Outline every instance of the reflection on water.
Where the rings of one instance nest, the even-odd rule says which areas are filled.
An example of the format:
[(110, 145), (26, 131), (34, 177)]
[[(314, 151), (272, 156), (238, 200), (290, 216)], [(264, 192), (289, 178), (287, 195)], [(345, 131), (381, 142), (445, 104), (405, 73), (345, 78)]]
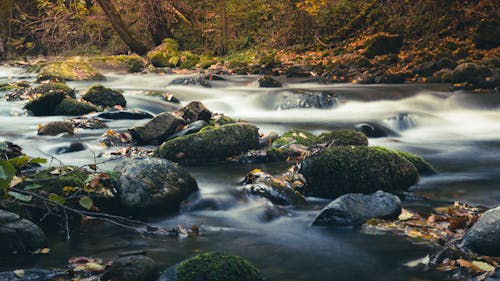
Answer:
[[(227, 77), (228, 81), (217, 81), (212, 88), (169, 86), (169, 82), (180, 76), (151, 74), (142, 75), (136, 74), (125, 75), (111, 74), (103, 85), (123, 89), (130, 107), (156, 113), (172, 110), (177, 106), (140, 94), (145, 90), (159, 90), (171, 92), (185, 104), (192, 100), (201, 100), (211, 110), (254, 123), (266, 132), (272, 130), (281, 133), (291, 128), (303, 128), (315, 132), (341, 127), (353, 127), (362, 123), (386, 132), (386, 137), (370, 138), (370, 145), (380, 145), (421, 154), (441, 172), (437, 176), (423, 178), (413, 190), (437, 200), (453, 201), (457, 200), (492, 207), (500, 203), (500, 109), (499, 95), (478, 95), (446, 92), (444, 85), (376, 85), (372, 86), (342, 85), (296, 84), (289, 80), (284, 89), (258, 89), (252, 83), (257, 78), (251, 76)], [(142, 237), (137, 233), (113, 228), (74, 233), (72, 241), (64, 242), (64, 234), (53, 234), (51, 241), (52, 254), (37, 260), (0, 262), (0, 270), (28, 266), (51, 267), (65, 265), (68, 257), (76, 255), (98, 256), (109, 259), (121, 251), (146, 250), (163, 268), (198, 253), (213, 250), (227, 251), (241, 255), (256, 263), (271, 280), (441, 280), (442, 276), (410, 271), (400, 266), (405, 262), (426, 255), (428, 249), (388, 235), (367, 235), (348, 229), (310, 228), (310, 222), (325, 203), (320, 201), (305, 209), (285, 208), (287, 214), (270, 221), (263, 219), (271, 206), (263, 199), (247, 200), (238, 197), (236, 190), (239, 182), (250, 169), (257, 168), (277, 173), (287, 168), (283, 163), (259, 165), (216, 165), (188, 168), (198, 181), (203, 199), (220, 201), (219, 210), (201, 210), (157, 218), (153, 222), (162, 226), (189, 225), (203, 225), (207, 231), (204, 236), (194, 239), (176, 239), (154, 240)], [(50, 137), (36, 135), (37, 125), (66, 117), (21, 117), (23, 102), (8, 103), (0, 100), (0, 138), (16, 142), (30, 155), (44, 157), (54, 154), (58, 147), (77, 141), (86, 143), (90, 150), (56, 156), (64, 163), (79, 165), (91, 163), (96, 155), (105, 150), (97, 140), (106, 130), (77, 130), (76, 136)], [(338, 103), (329, 109), (306, 109), (276, 110), (283, 99), (298, 89), (305, 90), (326, 90), (335, 92)], [(0, 83), (15, 81), (21, 78), (32, 81), (33, 77), (18, 69), (0, 67)], [(121, 120), (108, 123), (113, 130), (123, 130), (143, 123), (148, 120)], [(93, 83), (87, 82), (69, 82), (70, 86), (82, 91)], [(112, 162), (102, 168), (112, 168)]]

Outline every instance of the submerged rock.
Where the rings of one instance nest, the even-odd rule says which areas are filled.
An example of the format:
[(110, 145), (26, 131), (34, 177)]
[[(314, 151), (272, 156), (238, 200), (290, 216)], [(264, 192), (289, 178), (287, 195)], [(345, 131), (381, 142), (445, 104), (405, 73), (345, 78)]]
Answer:
[(43, 125), (38, 129), (38, 135), (44, 135), (55, 136), (62, 133), (67, 133), (71, 135), (75, 134), (74, 133), (74, 131), (73, 124), (69, 121), (54, 121)]
[(180, 86), (197, 86), (207, 88), (211, 88), (209, 81), (206, 76), (197, 76), (193, 77), (183, 77), (177, 78), (173, 80), (169, 83), (169, 85)]
[(177, 209), (182, 201), (198, 189), (196, 181), (186, 170), (167, 160), (149, 157), (147, 158), (135, 157), (126, 160), (117, 165), (115, 169), (118, 175), (114, 185), (117, 191), (117, 196), (122, 205), (128, 211), (138, 211), (146, 213), (160, 213), (163, 211), (169, 211)]
[(259, 87), (264, 88), (277, 88), (282, 87), (282, 83), (276, 80), (270, 76), (266, 75), (259, 78), (258, 83)]
[(61, 154), (75, 152), (86, 150), (86, 146), (83, 143), (79, 142), (73, 142), (66, 146), (57, 148), (56, 151), (57, 154)]
[(384, 191), (401, 190), (405, 190), (419, 181), (419, 175), (417, 169), (412, 163), (402, 157), (397, 153), (387, 149), (378, 147), (354, 146), (340, 146), (338, 147), (330, 147), (312, 156), (307, 158), (300, 163), (300, 173), (305, 177), (307, 185), (302, 189), (306, 196), (314, 196), (328, 198), (334, 198), (340, 195), (348, 193), (372, 193), (380, 189)]
[(133, 120), (150, 119), (155, 117), (151, 114), (147, 112), (138, 110), (110, 110), (98, 114), (94, 117), (111, 120)]
[(264, 280), (261, 275), (258, 269), (247, 260), (241, 257), (234, 255), (215, 252), (216, 253), (207, 253), (201, 254), (184, 261), (177, 265), (170, 268), (163, 272), (158, 281), (192, 281), (196, 280), (203, 281), (260, 281)]
[(99, 280), (108, 280), (131, 281), (153, 281), (158, 278), (159, 274), (156, 264), (154, 260), (146, 256), (140, 255), (128, 255), (126, 256), (120, 257), (114, 260), (110, 267), (102, 276)]
[(415, 127), (415, 123), (408, 113), (399, 113), (394, 116), (388, 117), (385, 121), (389, 122), (393, 127), (399, 131), (402, 131), (410, 129), (414, 127)]
[(177, 131), (177, 129), (185, 125), (186, 124), (185, 120), (167, 112), (160, 114), (156, 116), (145, 125), (136, 127), (129, 129), (129, 131), (134, 140), (135, 140), (139, 143), (146, 144), (152, 144), (157, 145), (168, 139), (172, 135)]
[(500, 257), (500, 206), (489, 210), (481, 215), (477, 222), (468, 230), (463, 239), (464, 245), (467, 247), (480, 254)]
[(300, 108), (309, 108), (326, 109), (331, 108), (337, 105), (338, 101), (335, 96), (334, 92), (328, 91), (297, 90), (284, 95), (279, 102), (279, 105), (276, 107), (280, 110), (286, 110)]
[(66, 272), (60, 272), (52, 270), (38, 269), (33, 268), (31, 269), (22, 269), (22, 275), (21, 277), (17, 271), (0, 272), (0, 281), (46, 281), (61, 280), (65, 280)]
[(269, 199), (272, 203), (280, 205), (302, 205), (306, 203), (306, 201), (302, 194), (290, 187), (263, 183), (262, 181), (258, 183), (244, 185), (241, 190), (246, 193), (251, 195), (260, 196)]
[(0, 255), (23, 254), (29, 254), (37, 250), (47, 247), (48, 241), (42, 229), (30, 221), (22, 218), (13, 213), (0, 209), (0, 242), (2, 246), (0, 249)]
[(123, 95), (121, 90), (117, 90), (105, 87), (101, 85), (92, 85), (86, 92), (82, 97), (82, 99), (87, 101), (93, 104), (104, 107), (112, 107), (118, 105), (122, 107), (126, 107), (126, 100)]
[(250, 124), (242, 123), (236, 123), (208, 129), (207, 127), (197, 133), (179, 137), (165, 142), (155, 151), (154, 156), (178, 162), (194, 164), (195, 163), (204, 163), (214, 161), (220, 161), (232, 156), (245, 152), (249, 150), (258, 148), (259, 144), (259, 138), (258, 129)]
[(326, 206), (316, 218), (312, 224), (317, 225), (348, 226), (351, 225), (361, 225), (370, 218), (393, 219), (397, 218), (401, 211), (401, 200), (396, 196), (379, 190), (373, 194), (368, 195), (357, 193), (351, 193), (343, 195), (339, 197)]
[(353, 126), (354, 129), (359, 131), (366, 135), (367, 137), (372, 138), (377, 138), (393, 136), (399, 136), (399, 134), (392, 130), (380, 124), (376, 123), (358, 123)]

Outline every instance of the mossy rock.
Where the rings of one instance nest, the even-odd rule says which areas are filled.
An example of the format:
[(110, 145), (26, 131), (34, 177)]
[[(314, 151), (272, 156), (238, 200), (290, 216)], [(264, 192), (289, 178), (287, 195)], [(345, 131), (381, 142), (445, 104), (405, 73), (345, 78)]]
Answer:
[(225, 160), (228, 157), (236, 155), (249, 150), (258, 148), (259, 144), (259, 138), (258, 129), (254, 126), (244, 123), (235, 123), (200, 131), (200, 132), (179, 137), (165, 142), (155, 151), (154, 156), (159, 157), (177, 162), (188, 164), (204, 163), (208, 162)]
[(300, 165), (300, 171), (304, 176), (306, 180), (306, 185), (303, 190), (306, 196), (314, 196), (328, 198), (333, 198), (348, 193), (363, 193), (368, 194), (381, 190), (389, 192), (396, 190), (405, 190), (417, 183), (419, 179), (419, 174), (416, 167), (411, 162), (400, 156), (400, 153), (384, 148), (378, 147), (356, 146), (339, 146), (326, 149), (319, 153), (302, 161)]
[(225, 115), (219, 115), (214, 118), (213, 116), (209, 121), (209, 125), (212, 126), (221, 126), (230, 124), (237, 123), (237, 121), (230, 117)]
[(179, 67), (183, 69), (191, 69), (196, 67), (200, 60), (199, 56), (195, 55), (192, 53), (188, 51), (184, 51), (180, 53), (180, 60), (181, 62)]
[(343, 146), (347, 145), (360, 146), (368, 146), (368, 139), (365, 134), (355, 130), (351, 129), (337, 129), (331, 131), (322, 133), (319, 137), (319, 142), (329, 142), (333, 141), (335, 146)]
[(202, 55), (199, 57), (199, 61), (196, 67), (204, 69), (208, 69), (209, 67), (218, 63), (218, 61), (216, 58), (209, 56)]
[(74, 98), (76, 97), (75, 92), (75, 91), (66, 84), (64, 83), (49, 83), (47, 84), (43, 84), (37, 87), (32, 89), (29, 91), (29, 95), (45, 95), (45, 94), (57, 92), (58, 93), (62, 93), (66, 96), (68, 96)]
[(89, 60), (92, 66), (98, 69), (101, 69), (115, 71), (123, 71), (131, 73), (140, 72), (144, 70), (145, 66), (145, 62), (140, 56), (136, 55), (117, 55), (115, 56), (101, 56), (97, 57), (89, 58)]
[(452, 82), (457, 83), (466, 82), (477, 83), (481, 83), (485, 81), (485, 78), (491, 74), (491, 71), (486, 66), (475, 63), (462, 63), (457, 66), (453, 71), (452, 76)]
[(70, 98), (66, 98), (60, 102), (55, 108), (52, 114), (53, 115), (62, 115), (77, 116), (99, 111), (96, 107), (91, 104), (83, 102), (77, 101), (76, 99)]
[(33, 191), (38, 192), (51, 193), (59, 195), (64, 195), (64, 187), (83, 187), (89, 175), (89, 172), (74, 166), (65, 166), (61, 167), (53, 167), (42, 170), (33, 175), (29, 175), (26, 181), (20, 184), (23, 188), (30, 184), (34, 189), (33, 185), (38, 185)]
[(47, 80), (61, 81), (99, 81), (106, 80), (105, 77), (94, 68), (92, 67), (88, 61), (80, 58), (73, 58), (65, 61), (53, 62), (48, 63), (41, 68), (38, 74), (36, 81), (39, 82)]
[(219, 253), (206, 253), (198, 255), (183, 262), (176, 267), (175, 281), (256, 281), (263, 280), (257, 268), (247, 260), (239, 256), (229, 254)]
[(105, 87), (101, 85), (92, 85), (86, 92), (82, 97), (82, 99), (87, 101), (93, 104), (104, 107), (112, 107), (116, 105), (123, 106), (121, 107), (126, 107), (126, 100), (123, 95), (121, 90), (117, 90)]
[(260, 77), (258, 81), (259, 87), (264, 88), (277, 88), (282, 87), (282, 83), (278, 81), (272, 77), (268, 75), (267, 75)]
[(148, 53), (147, 57), (150, 61), (155, 67), (174, 67), (178, 65), (180, 60), (180, 57), (178, 49), (179, 47), (177, 42), (173, 39), (168, 38), (162, 41), (164, 42), (158, 46)]
[(30, 111), (37, 116), (49, 116), (54, 114), (55, 109), (66, 97), (65, 93), (59, 92), (52, 92), (41, 96), (27, 103), (24, 108)]
[(278, 148), (284, 146), (294, 143), (302, 145), (309, 146), (315, 144), (319, 142), (319, 138), (315, 135), (311, 133), (304, 130), (298, 129), (293, 129), (291, 130), (286, 132), (279, 138), (273, 142), (272, 147)]
[(366, 49), (364, 55), (369, 58), (372, 58), (378, 55), (381, 55), (393, 53), (398, 53), (403, 45), (403, 37), (399, 35), (396, 35), (381, 33), (374, 35), (370, 40), (368, 40), (365, 45)]
[(28, 82), (24, 81), (16, 81), (18, 82), (6, 83), (0, 83), (0, 91), (7, 91), (23, 89), (31, 87), (30, 86), (30, 84)]
[(396, 153), (401, 157), (407, 160), (413, 164), (417, 169), (420, 175), (432, 175), (437, 174), (437, 172), (434, 167), (423, 158), (420, 156), (407, 152), (395, 150), (391, 150)]

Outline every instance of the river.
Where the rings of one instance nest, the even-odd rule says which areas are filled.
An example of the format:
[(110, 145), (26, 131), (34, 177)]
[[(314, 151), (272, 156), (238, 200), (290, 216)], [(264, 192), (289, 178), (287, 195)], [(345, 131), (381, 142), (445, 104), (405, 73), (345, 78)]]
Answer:
[[(459, 201), (486, 207), (496, 207), (500, 201), (500, 95), (447, 92), (447, 85), (358, 85), (346, 84), (324, 85), (288, 79), (281, 79), (285, 86), (280, 89), (265, 89), (256, 87), (256, 76), (228, 76), (226, 81), (211, 81), (212, 88), (167, 85), (180, 75), (143, 74), (111, 74), (101, 85), (122, 89), (130, 108), (143, 110), (156, 114), (177, 107), (169, 103), (141, 94), (146, 90), (159, 90), (171, 92), (184, 104), (194, 100), (200, 101), (213, 111), (255, 124), (264, 132), (274, 131), (282, 133), (291, 128), (303, 128), (316, 133), (335, 128), (353, 126), (360, 123), (377, 124), (393, 132), (392, 136), (369, 139), (370, 144), (399, 149), (421, 155), (439, 171), (438, 175), (423, 178), (411, 189), (436, 201)], [(285, 207), (288, 215), (269, 221), (265, 219), (273, 208), (263, 199), (240, 200), (235, 191), (245, 174), (255, 168), (277, 173), (287, 168), (283, 163), (273, 164), (221, 164), (187, 168), (198, 181), (201, 197), (214, 199), (226, 208), (218, 210), (191, 211), (156, 218), (151, 222), (159, 226), (200, 225), (207, 230), (198, 238), (175, 239), (149, 239), (132, 232), (112, 227), (99, 228), (81, 233), (72, 233), (72, 239), (65, 241), (65, 234), (53, 234), (50, 238), (51, 254), (31, 259), (14, 259), (5, 264), (0, 264), (0, 271), (25, 267), (65, 267), (70, 256), (94, 256), (109, 259), (124, 251), (145, 250), (163, 269), (195, 254), (209, 251), (223, 251), (241, 255), (256, 264), (269, 280), (305, 281), (310, 280), (442, 280), (443, 276), (438, 273), (421, 272), (404, 267), (404, 263), (424, 256), (432, 251), (429, 246), (388, 234), (365, 234), (353, 229), (310, 227), (312, 221), (326, 201), (311, 199), (312, 205), (306, 208)], [(75, 141), (84, 141), (91, 150), (58, 155), (57, 159), (67, 164), (78, 165), (93, 163), (95, 155), (111, 149), (102, 147), (97, 140), (106, 130), (77, 130), (75, 136), (51, 137), (36, 135), (37, 125), (67, 117), (28, 117), (23, 114), (23, 102), (8, 102), (0, 100), (0, 140), (9, 140), (23, 147), (24, 152), (32, 156), (50, 158), (60, 146)], [(279, 102), (292, 91), (301, 90), (331, 90), (336, 93), (338, 105), (330, 109), (303, 109), (279, 110)], [(0, 67), (0, 83), (16, 81), (22, 79), (32, 82), (35, 77), (19, 68)], [(121, 120), (108, 123), (113, 130), (123, 130), (143, 123), (148, 120)], [(87, 82), (67, 82), (71, 87), (83, 91), (93, 83)], [(112, 168), (115, 162), (108, 162), (102, 169)], [(398, 116), (404, 118), (405, 126), (396, 120)]]

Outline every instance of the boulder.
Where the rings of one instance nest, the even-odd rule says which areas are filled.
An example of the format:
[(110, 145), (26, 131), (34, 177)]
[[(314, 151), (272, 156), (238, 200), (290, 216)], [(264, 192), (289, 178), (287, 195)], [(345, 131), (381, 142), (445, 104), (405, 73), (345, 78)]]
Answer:
[(258, 83), (259, 87), (264, 88), (277, 88), (282, 87), (282, 83), (276, 80), (270, 76), (266, 75), (264, 76), (263, 76), (258, 79)]
[(156, 264), (154, 260), (146, 256), (142, 255), (126, 255), (128, 256), (119, 257), (113, 261), (110, 267), (102, 276), (99, 280), (108, 280), (131, 281), (148, 281), (157, 280), (159, 273)]
[(51, 92), (53, 93), (48, 93), (37, 98), (27, 103), (24, 108), (32, 112), (36, 116), (48, 116), (52, 115), (57, 105), (58, 105), (65, 99), (66, 95), (61, 92)]
[(54, 136), (63, 133), (67, 133), (71, 135), (74, 134), (74, 130), (73, 125), (70, 121), (55, 121), (42, 125), (38, 130), (38, 135), (45, 135)]
[(174, 67), (178, 65), (180, 61), (180, 56), (178, 51), (179, 47), (178, 43), (173, 39), (167, 38), (162, 41), (164, 42), (152, 50), (147, 54), (147, 58), (148, 58), (153, 66), (158, 67)]
[(35, 96), (44, 95), (50, 93), (62, 93), (66, 96), (74, 98), (76, 98), (75, 91), (67, 85), (63, 83), (46, 83), (48, 84), (43, 84), (37, 87), (30, 89), (28, 93), (29, 96)]
[(128, 211), (137, 211), (145, 213), (158, 213), (162, 211), (169, 211), (177, 209), (182, 201), (190, 195), (198, 190), (197, 182), (186, 170), (167, 160), (149, 157), (135, 157), (125, 160), (116, 166), (115, 170), (118, 174), (114, 184), (117, 191), (117, 196), (122, 206)]
[(102, 70), (117, 72), (127, 72), (131, 73), (140, 72), (144, 70), (145, 64), (144, 60), (140, 56), (133, 54), (135, 55), (125, 55), (105, 56), (101, 56), (93, 57), (89, 58), (89, 61), (92, 66), (97, 69)]
[(491, 71), (485, 66), (475, 63), (462, 63), (455, 68), (452, 73), (452, 82), (456, 83), (471, 82), (469, 83), (479, 84), (484, 83), (486, 78), (491, 74)]
[(500, 25), (498, 21), (490, 20), (482, 20), (478, 25), (473, 35), (472, 39), (478, 48), (485, 49), (491, 49), (500, 46)]
[(402, 151), (394, 150), (392, 151), (396, 153), (399, 155), (399, 156), (407, 160), (413, 164), (416, 168), (418, 171), (420, 175), (432, 175), (437, 174), (437, 172), (434, 167), (423, 158), (420, 156), (410, 153)]
[(331, 108), (337, 105), (338, 101), (336, 98), (334, 93), (330, 91), (324, 91), (302, 90), (296, 90), (282, 96), (277, 107), (278, 110), (285, 110), (301, 108), (311, 108), (326, 109)]
[(86, 92), (82, 97), (82, 99), (87, 101), (93, 104), (104, 107), (112, 107), (118, 105), (122, 107), (126, 107), (126, 101), (123, 95), (121, 90), (117, 90), (105, 87), (101, 85), (92, 85)]
[(368, 146), (368, 140), (365, 134), (362, 133), (353, 129), (336, 129), (331, 131), (325, 132), (319, 135), (319, 142), (323, 143), (328, 142), (333, 142), (333, 145), (338, 146), (352, 145), (355, 146)]
[(478, 220), (466, 233), (463, 239), (463, 242), (465, 246), (480, 254), (500, 257), (500, 206), (489, 210), (482, 214)]
[(158, 281), (244, 281), (260, 281), (264, 280), (259, 271), (254, 265), (247, 260), (239, 256), (215, 252), (199, 254), (164, 271)]
[(43, 66), (38, 73), (36, 81), (39, 82), (47, 80), (61, 81), (99, 81), (106, 80), (104, 76), (91, 66), (87, 60), (79, 58), (74, 58), (63, 61), (51, 62)]
[(399, 35), (395, 35), (383, 33), (380, 33), (375, 35), (367, 41), (365, 45), (366, 49), (364, 55), (369, 58), (372, 58), (376, 56), (381, 55), (393, 53), (398, 53), (400, 49), (403, 45), (403, 37)]
[(145, 125), (131, 128), (129, 131), (134, 140), (135, 140), (139, 143), (146, 144), (152, 144), (157, 145), (168, 139), (168, 137), (175, 133), (177, 129), (185, 125), (187, 123), (183, 119), (175, 116), (168, 112), (164, 112), (156, 116)]
[(360, 225), (372, 218), (390, 219), (394, 219), (398, 217), (401, 211), (401, 201), (397, 196), (379, 190), (373, 194), (369, 195), (358, 193), (351, 193), (342, 195), (323, 208), (320, 214), (314, 219), (313, 225), (347, 226), (354, 225)]
[(185, 120), (187, 123), (191, 123), (196, 121), (201, 120), (208, 122), (209, 122), (212, 116), (212, 112), (207, 108), (200, 102), (196, 101), (192, 101), (194, 102), (191, 102), (185, 106), (171, 113), (174, 115)]
[(0, 209), (0, 240), (2, 247), (0, 247), (0, 255), (23, 254), (29, 254), (39, 249), (47, 247), (48, 243), (47, 238), (41, 228), (30, 221), (22, 218), (13, 213)]
[(162, 158), (184, 163), (199, 163), (224, 160), (228, 157), (236, 155), (249, 150), (258, 148), (259, 144), (259, 138), (258, 129), (254, 126), (244, 123), (235, 123), (213, 128), (206, 127), (197, 133), (179, 137), (165, 142), (155, 151), (154, 155)]
[(269, 199), (273, 204), (282, 205), (304, 205), (306, 202), (304, 196), (294, 189), (290, 187), (286, 186), (282, 186), (278, 184), (268, 184), (261, 182), (257, 183), (244, 185), (241, 190), (246, 193), (251, 195), (260, 196)]
[(209, 82), (208, 81), (207, 76), (195, 76), (193, 77), (180, 77), (173, 80), (169, 83), (169, 85), (180, 86), (198, 86), (206, 88), (211, 88), (211, 86)]
[(72, 98), (65, 98), (55, 107), (53, 113), (52, 111), (52, 115), (59, 115), (78, 116), (87, 114), (93, 112), (99, 111), (100, 110), (91, 104), (84, 102), (82, 102)]
[(209, 123), (203, 120), (199, 120), (189, 124), (182, 129), (170, 136), (166, 139), (173, 139), (180, 136), (183, 136), (191, 134), (198, 132), (205, 127), (209, 125)]
[(349, 193), (372, 193), (380, 189), (384, 191), (401, 190), (405, 190), (417, 183), (419, 179), (419, 175), (415, 166), (397, 153), (387, 149), (379, 147), (353, 146), (339, 146), (325, 149), (303, 160), (300, 164), (300, 172), (305, 178), (306, 184), (303, 188), (303, 193), (307, 196), (314, 196), (328, 198), (335, 198), (338, 196)]

